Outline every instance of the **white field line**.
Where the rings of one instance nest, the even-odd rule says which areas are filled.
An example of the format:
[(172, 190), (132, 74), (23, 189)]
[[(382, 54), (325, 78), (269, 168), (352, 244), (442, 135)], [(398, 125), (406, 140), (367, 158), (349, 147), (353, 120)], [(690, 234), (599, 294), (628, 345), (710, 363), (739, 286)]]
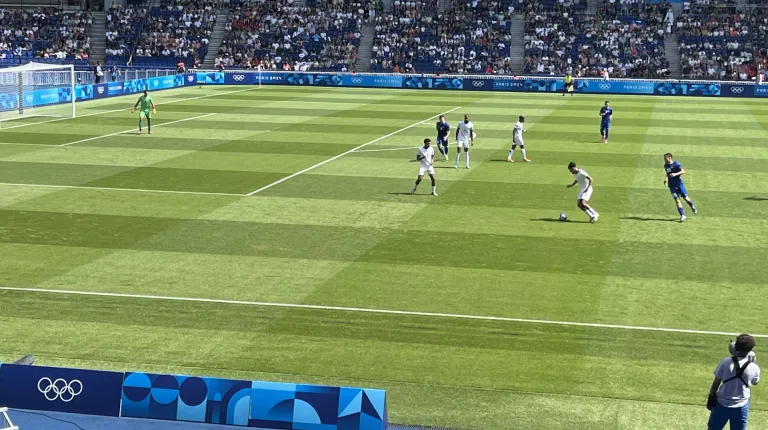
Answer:
[(427, 121), (452, 112), (461, 108), (461, 105), (447, 111), (430, 117), (423, 120), (402, 128), (393, 132), (370, 141), (316, 164), (292, 174), (248, 193), (247, 196), (252, 196), (256, 194), (295, 177), (340, 158), (346, 155), (359, 150), (367, 146), (397, 134), (401, 132), (417, 126)]
[[(724, 336), (735, 336), (739, 333), (729, 332), (670, 328), (593, 323), (532, 319), (492, 316), (410, 311), (348, 307), (316, 305), (265, 302), (182, 297), (101, 292), (92, 292), (69, 290), (62, 290), (35, 288), (25, 288), (0, 286), (0, 290), (36, 293), (121, 298), (201, 303), (283, 308), (378, 314), (411, 316), (439, 318), (505, 322), (550, 325), (641, 331)], [(752, 334), (752, 336), (760, 338), (768, 338), (768, 334)]]
[[(137, 130), (137, 128), (133, 128), (128, 130), (92, 137), (58, 145), (55, 146), (60, 147), (64, 147), (76, 144), (100, 139), (133, 132), (134, 134)], [(212, 116), (218, 113), (210, 113), (189, 118), (181, 119), (157, 124), (153, 127), (158, 127), (171, 124), (193, 120)]]
[(355, 151), (356, 152), (379, 152), (390, 151), (411, 150), (416, 150), (419, 148), (415, 147), (403, 147), (401, 148), (378, 149), (367, 149)]
[[(124, 108), (122, 109), (118, 109), (98, 112), (80, 115), (76, 115), (75, 118), (70, 117), (64, 118), (60, 118), (37, 122), (32, 123), (28, 123), (7, 127), (3, 127), (0, 131), (5, 130), (41, 124), (79, 118), (105, 114), (132, 110), (129, 108)], [(174, 100), (159, 104), (156, 106), (162, 106), (167, 104), (171, 104), (188, 101), (201, 99), (218, 96), (238, 93), (247, 91), (251, 91), (257, 88), (250, 88), (219, 93)]]
[(62, 185), (40, 184), (12, 183), (8, 183), (0, 182), (0, 186), (14, 186), (19, 187), (42, 188), (65, 189), (76, 189), (93, 190), (116, 191), (137, 192), (152, 193), (178, 194), (197, 195), (209, 195), (224, 196), (245, 197), (245, 194), (214, 192), (179, 191), (169, 190), (137, 189), (133, 188), (94, 187), (88, 186)]

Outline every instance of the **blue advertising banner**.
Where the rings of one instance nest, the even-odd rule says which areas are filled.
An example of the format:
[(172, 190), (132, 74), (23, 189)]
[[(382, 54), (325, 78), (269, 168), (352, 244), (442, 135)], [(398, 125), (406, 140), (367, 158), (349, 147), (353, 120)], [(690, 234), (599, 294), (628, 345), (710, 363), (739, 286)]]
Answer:
[(75, 90), (77, 99), (75, 100), (80, 101), (89, 100), (94, 98), (94, 85), (76, 85)]
[(494, 79), (493, 82), (493, 90), (500, 91), (526, 91), (525, 80), (519, 79)]
[(675, 95), (698, 96), (720, 96), (720, 90), (721, 88), (719, 83), (704, 83), (700, 84), (696, 83), (677, 83), (667, 82), (665, 83), (656, 83), (654, 90), (654, 94), (659, 95)]
[(575, 89), (585, 93), (628, 94), (649, 95), (654, 94), (654, 82), (648, 81), (593, 81), (577, 80)]
[(229, 85), (254, 84), (256, 79), (258, 78), (258, 75), (254, 73), (225, 73), (224, 76), (224, 84)]
[(761, 85), (756, 85), (753, 90), (754, 97), (768, 97), (768, 84), (765, 84)]
[(551, 79), (526, 79), (524, 82), (524, 91), (541, 92), (554, 92), (558, 91), (558, 84), (557, 80)]
[(755, 97), (755, 90), (760, 86), (752, 85), (726, 84), (720, 84), (720, 92), (722, 96), (731, 97)]
[(387, 427), (385, 393), (381, 390), (277, 383), (253, 381), (251, 396), (252, 401), (248, 425), (250, 427), (281, 429), (373, 430), (383, 430)]
[(63, 412), (117, 417), (120, 413), (120, 392), (123, 377), (123, 373), (72, 369), (4, 364), (0, 369), (0, 404), (12, 408)]
[(145, 418), (236, 425), (247, 426), (251, 400), (251, 381), (245, 381), (138, 373), (126, 373), (122, 388), (122, 417)]
[(225, 84), (225, 72), (198, 72), (196, 74), (197, 82), (195, 83), (202, 84)]
[(97, 99), (107, 97), (108, 93), (108, 84), (104, 83), (105, 84), (97, 84), (92, 86), (93, 88), (93, 98)]
[(465, 90), (476, 91), (494, 91), (494, 81), (491, 79), (485, 79), (463, 78), (463, 87)]
[(402, 88), (417, 89), (435, 89), (450, 90), (463, 89), (463, 78), (453, 77), (434, 77), (412, 76), (403, 78), (402, 84)]
[(397, 75), (383, 75), (379, 76), (361, 75), (354, 75), (346, 74), (342, 76), (342, 85), (345, 86), (368, 87), (389, 88), (402, 88), (403, 78)]

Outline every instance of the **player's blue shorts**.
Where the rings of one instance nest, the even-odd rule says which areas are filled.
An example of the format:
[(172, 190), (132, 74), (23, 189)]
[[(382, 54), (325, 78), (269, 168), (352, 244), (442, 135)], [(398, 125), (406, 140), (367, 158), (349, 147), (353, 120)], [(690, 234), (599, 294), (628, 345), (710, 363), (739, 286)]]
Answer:
[(601, 122), (600, 128), (601, 132), (608, 130), (610, 130), (610, 122)]
[(676, 186), (669, 187), (672, 197), (676, 199), (680, 198), (684, 198), (687, 197), (687, 192), (684, 185), (682, 183)]
[(708, 430), (721, 430), (725, 428), (726, 424), (730, 421), (730, 429), (734, 429), (743, 430), (747, 428), (747, 424), (749, 409), (749, 403), (742, 407), (728, 408), (718, 403), (711, 413), (708, 424)]
[(442, 137), (438, 136), (437, 139), (437, 144), (440, 145), (444, 145), (444, 146), (448, 145), (448, 137)]

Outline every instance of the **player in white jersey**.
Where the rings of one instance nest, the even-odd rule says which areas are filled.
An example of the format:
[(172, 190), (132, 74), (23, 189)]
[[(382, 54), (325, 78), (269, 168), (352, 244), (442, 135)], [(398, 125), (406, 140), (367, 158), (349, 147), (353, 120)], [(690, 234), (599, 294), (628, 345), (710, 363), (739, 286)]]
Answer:
[(424, 146), (418, 148), (416, 158), (416, 160), (420, 162), (418, 176), (411, 194), (415, 194), (417, 188), (422, 180), (425, 173), (430, 176), (432, 187), (432, 195), (437, 196), (436, 189), (435, 171), (433, 166), (434, 162), (434, 148), (430, 147), (431, 141), (429, 138), (424, 138)]
[(580, 190), (578, 195), (577, 206), (587, 214), (590, 218), (590, 222), (594, 223), (598, 220), (599, 214), (588, 204), (593, 191), (593, 181), (587, 172), (577, 167), (575, 162), (569, 162), (568, 169), (574, 176), (574, 182), (568, 185), (567, 188), (573, 187), (574, 185), (579, 184)]
[(527, 158), (523, 135), (525, 131), (523, 124), (525, 120), (525, 117), (521, 115), (517, 123), (515, 124), (513, 132), (513, 140), (511, 148), (508, 154), (507, 162), (513, 162), (513, 155), (515, 150), (518, 145), (520, 146), (524, 162), (528, 162), (531, 161)]
[(466, 156), (466, 168), (470, 169), (470, 163), (469, 148), (473, 145), (475, 136), (473, 123), (470, 120), (469, 115), (464, 115), (464, 121), (459, 123), (456, 133), (457, 153), (454, 168), (458, 168), (458, 165), (462, 148), (463, 148)]

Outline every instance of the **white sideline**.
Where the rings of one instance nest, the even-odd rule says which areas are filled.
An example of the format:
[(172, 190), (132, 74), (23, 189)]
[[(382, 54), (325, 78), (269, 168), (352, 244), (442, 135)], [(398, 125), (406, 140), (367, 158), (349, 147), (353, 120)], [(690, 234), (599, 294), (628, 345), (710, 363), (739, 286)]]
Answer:
[(181, 191), (169, 190), (138, 189), (132, 188), (100, 187), (65, 185), (39, 184), (13, 183), (8, 183), (0, 182), (0, 186), (10, 186), (40, 188), (69, 189), (101, 190), (108, 191), (121, 191), (134, 192), (157, 193), (176, 194), (199, 195), (233, 196), (238, 197), (245, 197), (245, 194), (214, 192)]
[[(104, 114), (125, 111), (129, 111), (131, 108), (124, 108), (122, 109), (118, 109), (85, 114), (74, 117), (60, 118), (37, 122), (32, 123), (28, 123), (2, 128), (0, 130), (5, 130), (47, 123), (67, 120)], [(250, 88), (219, 93), (174, 100), (158, 104), (158, 106), (206, 98), (218, 96), (238, 93), (247, 91), (251, 91), (257, 88)], [(176, 89), (184, 88), (183, 86)]]
[(427, 121), (452, 112), (461, 108), (461, 105), (447, 111), (430, 117), (375, 139), (370, 141), (337, 155), (304, 169), (276, 181), (250, 192), (245, 196), (252, 196), (258, 193), (281, 183), (333, 161), (367, 146), (397, 134), (401, 132), (417, 126)]
[(399, 148), (379, 149), (375, 149), (359, 150), (355, 152), (379, 152), (390, 151), (411, 150), (415, 150), (419, 148), (415, 147), (401, 147), (403, 148)]
[[(316, 305), (265, 302), (182, 297), (101, 292), (92, 292), (69, 290), (62, 290), (35, 288), (27, 288), (0, 286), (0, 290), (38, 293), (121, 298), (188, 302), (265, 307), (269, 307), (348, 312), (441, 318), (522, 323), (612, 329), (659, 332), (727, 336), (736, 336), (740, 333), (714, 331), (655, 327), (594, 323), (546, 320), (506, 317), (411, 311), (349, 307)], [(759, 338), (768, 338), (768, 334), (750, 334)]]
[[(58, 145), (54, 146), (60, 147), (64, 147), (76, 144), (100, 139), (117, 135), (131, 133), (131, 132), (135, 133), (137, 129), (134, 126), (134, 128), (119, 132), (112, 133), (99, 136), (92, 137), (76, 141)], [(208, 114), (201, 115), (194, 117), (182, 119), (157, 124), (153, 127), (158, 127), (171, 124), (193, 120), (213, 116), (219, 113), (210, 113)]]

